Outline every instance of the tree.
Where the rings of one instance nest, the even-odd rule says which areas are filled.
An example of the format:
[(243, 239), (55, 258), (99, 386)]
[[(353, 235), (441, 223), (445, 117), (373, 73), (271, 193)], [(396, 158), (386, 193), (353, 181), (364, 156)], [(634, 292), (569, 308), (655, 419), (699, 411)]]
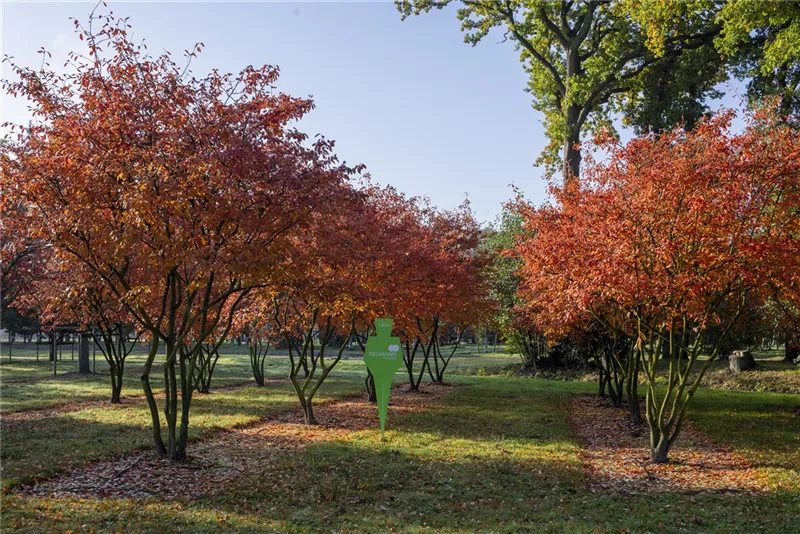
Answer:
[(523, 238), (523, 218), (511, 207), (506, 205), (495, 223), (483, 231), (480, 246), (488, 255), (488, 262), (486, 268), (486, 275), (490, 288), (490, 298), (497, 304), (496, 313), (491, 322), (500, 332), (506, 340), (511, 351), (520, 355), (523, 367), (535, 370), (537, 363), (543, 356), (546, 348), (544, 338), (537, 329), (528, 310), (523, 306), (518, 294), (520, 281), (519, 274), (522, 260), (514, 253), (517, 242)]
[[(721, 31), (716, 19), (720, 3), (714, 1), (666, 2), (647, 0), (490, 0), (463, 0), (457, 12), (466, 41), (475, 46), (495, 28), (502, 28), (505, 38), (516, 44), (524, 70), (531, 76), (528, 87), (533, 99), (533, 107), (544, 114), (549, 144), (542, 158), (552, 169), (557, 166), (559, 149), (562, 173), (565, 178), (579, 175), (581, 158), (580, 142), (584, 130), (607, 122), (606, 107), (611, 105), (630, 114), (629, 121), (643, 128), (663, 128), (675, 119), (692, 123), (705, 112), (702, 99), (713, 94), (713, 86), (720, 80), (719, 60), (713, 48), (713, 38)], [(396, 4), (403, 18), (447, 6), (452, 0), (397, 0)], [(669, 80), (669, 86), (656, 91), (653, 82), (663, 83)], [(658, 31), (653, 31), (654, 20), (658, 23)]]
[[(9, 94), (30, 100), (36, 121), (28, 128), (16, 127), (17, 135), (2, 152), (4, 216), (20, 238), (44, 242), (53, 249), (54, 262), (78, 261), (120, 304), (151, 341), (141, 379), (152, 421), (155, 448), (159, 455), (175, 460), (185, 458), (194, 378), (202, 345), (212, 335), (226, 335), (238, 304), (253, 288), (268, 285), (274, 266), (284, 262), (292, 248), (289, 234), (301, 233), (310, 214), (337, 200), (354, 170), (337, 162), (330, 142), (320, 138), (308, 146), (306, 136), (288, 125), (311, 110), (314, 103), (273, 90), (279, 71), (274, 67), (246, 68), (236, 76), (215, 71), (200, 79), (191, 75), (188, 62), (202, 49), (202, 44), (186, 52), (187, 66), (179, 66), (168, 52), (154, 58), (146, 53), (146, 45), (132, 43), (126, 21), (92, 14), (87, 28), (75, 21), (76, 31), (87, 47), (86, 55), (71, 53), (68, 74), (56, 74), (46, 62), (39, 70), (11, 64), (19, 80), (3, 84)], [(166, 438), (162, 433), (162, 419), (150, 383), (150, 374), (161, 343), (165, 346), (164, 369)]]
[[(29, 260), (37, 268), (18, 273), (16, 281), (20, 285), (15, 295), (16, 302), (33, 313), (51, 328), (61, 325), (73, 325), (78, 329), (90, 334), (108, 363), (111, 382), (111, 404), (120, 404), (125, 362), (141, 336), (141, 332), (136, 333), (131, 326), (131, 318), (114, 294), (101, 283), (97, 283), (92, 274), (83, 264), (68, 256), (57, 262), (51, 247), (39, 247)], [(56, 337), (56, 344), (51, 343), (51, 362), (55, 357), (55, 345), (61, 342), (67, 332), (54, 332), (50, 334)]]
[(243, 302), (241, 310), (235, 320), (235, 329), (241, 339), (242, 335), (247, 338), (249, 345), (249, 355), (251, 368), (256, 385), (262, 388), (265, 384), (265, 372), (264, 368), (271, 343), (277, 342), (277, 336), (273, 334), (271, 321), (272, 317), (271, 310), (267, 301), (260, 300), (257, 294), (248, 296)]
[[(455, 210), (437, 210), (427, 206), (408, 217), (408, 230), (399, 234), (398, 247), (405, 251), (391, 272), (394, 281), (388, 289), (394, 296), (392, 302), (395, 329), (403, 344), (405, 365), (409, 378), (409, 389), (416, 392), (426, 371), (434, 382), (443, 382), (445, 373), (466, 329), (487, 324), (494, 308), (486, 278), (487, 252), (479, 247), (480, 229), (472, 214), (469, 202), (465, 201)], [(422, 366), (415, 370), (416, 356), (421, 349)], [(442, 341), (450, 342), (449, 352), (442, 352)]]
[[(306, 424), (317, 424), (312, 402), (317, 392), (341, 358), (356, 330), (359, 317), (370, 311), (370, 290), (381, 282), (381, 263), (388, 252), (366, 228), (374, 228), (365, 205), (365, 192), (350, 190), (328, 206), (326, 211), (309, 214), (309, 231), (295, 238), (291, 263), (283, 272), (284, 278), (279, 289), (259, 296), (272, 313), (274, 329), (284, 340), (289, 351), (290, 367), (289, 377), (302, 407)], [(339, 341), (335, 354), (326, 361), (326, 352), (331, 341), (338, 337)]]
[[(654, 43), (662, 43), (669, 39), (677, 18), (683, 15), (716, 12), (720, 33), (715, 40), (716, 48), (726, 61), (726, 66), (737, 78), (748, 81), (747, 96), (751, 107), (757, 108), (774, 99), (781, 101), (777, 111), (784, 120), (797, 127), (800, 108), (800, 25), (796, 22), (800, 16), (800, 6), (793, 2), (760, 2), (756, 0), (731, 0), (724, 2), (711, 1), (643, 2), (630, 0), (628, 4), (632, 18), (643, 27)], [(701, 64), (697, 70), (702, 76), (706, 69)]]
[[(778, 272), (796, 273), (800, 256), (797, 209), (800, 204), (800, 140), (797, 133), (763, 113), (754, 116), (744, 133), (734, 134), (730, 130), (731, 112), (701, 123), (695, 129), (639, 138), (624, 145), (608, 137), (601, 142), (608, 155), (606, 162), (590, 161), (581, 181), (552, 188), (557, 205), (538, 209), (521, 207), (528, 228), (537, 232), (520, 246), (525, 297), (545, 300), (552, 316), (546, 320), (572, 322), (587, 312), (611, 330), (619, 328), (632, 338), (634, 349), (640, 353), (648, 385), (645, 405), (650, 434), (652, 462), (665, 462), (682, 429), (690, 401), (724, 340), (749, 301), (760, 302)], [(658, 363), (663, 343), (669, 346), (665, 388), (657, 386)], [(709, 350), (705, 343), (710, 326), (719, 325), (718, 335)], [(700, 354), (707, 350), (708, 359), (700, 361)]]
[(733, 65), (733, 72), (739, 79), (749, 79), (747, 96), (752, 106), (763, 105), (765, 100), (776, 97), (780, 98), (779, 115), (797, 128), (800, 124), (800, 56), (800, 2), (768, 2), (753, 0), (739, 0), (726, 3), (720, 13), (722, 31), (717, 40), (717, 47), (729, 57)]

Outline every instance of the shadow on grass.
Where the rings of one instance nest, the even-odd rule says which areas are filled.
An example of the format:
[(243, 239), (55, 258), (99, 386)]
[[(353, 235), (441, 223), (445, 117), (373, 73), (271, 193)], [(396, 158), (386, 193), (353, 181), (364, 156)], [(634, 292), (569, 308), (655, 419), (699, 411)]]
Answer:
[[(101, 404), (45, 417), (16, 421), (4, 421), (2, 428), (2, 447), (0, 451), (0, 464), (2, 468), (2, 487), (6, 490), (14, 486), (49, 477), (88, 462), (111, 458), (133, 451), (152, 447), (152, 429), (149, 411), (143, 400), (119, 405)], [(190, 454), (193, 441), (201, 437), (206, 438), (218, 431), (252, 423), (276, 413), (289, 410), (301, 411), (294, 392), (286, 383), (275, 386), (249, 387), (194, 396), (190, 416)], [(320, 401), (358, 392), (352, 382), (332, 381), (320, 395)], [(163, 400), (159, 400), (159, 407), (162, 411), (162, 428), (165, 424), (163, 418)]]
[(705, 390), (696, 396), (691, 405), (690, 416), (702, 430), (718, 442), (728, 444), (744, 453), (754, 466), (767, 469), (772, 486), (800, 493), (800, 416), (797, 410), (800, 406), (800, 395), (751, 392), (740, 392), (713, 390)]
[(13, 496), (4, 498), (3, 528), (25, 527), (37, 530), (93, 529), (97, 531), (162, 532), (165, 525), (194, 532), (411, 532), (649, 532), (797, 532), (799, 527), (800, 497), (795, 494), (741, 495), (689, 495), (674, 493), (620, 496), (586, 492), (580, 483), (579, 473), (571, 466), (545, 462), (532, 463), (514, 458), (434, 459), (425, 451), (405, 452), (388, 445), (368, 449), (343, 442), (325, 442), (304, 449), (283, 451), (271, 462), (239, 478), (216, 493), (194, 501), (183, 499), (168, 502), (153, 500), (44, 498)]
[[(15, 495), (4, 498), (2, 528), (22, 527), (37, 531), (92, 529), (96, 531), (163, 532), (166, 524), (173, 530), (200, 532), (234, 531), (243, 532), (608, 532), (612, 531), (661, 532), (799, 532), (800, 495), (788, 492), (759, 495), (721, 494), (688, 495), (676, 493), (625, 495), (595, 493), (585, 490), (574, 440), (566, 423), (565, 406), (570, 394), (585, 392), (585, 385), (521, 380), (474, 379), (472, 387), (457, 388), (423, 411), (389, 414), (389, 442), (379, 443), (377, 430), (358, 431), (336, 440), (315, 442), (301, 448), (275, 449), (271, 442), (254, 440), (251, 453), (257, 460), (260, 448), (268, 451), (267, 459), (200, 499), (157, 500), (45, 498)], [(270, 406), (297, 405), (290, 391), (252, 392), (246, 390), (209, 396), (196, 412), (200, 428), (204, 417), (249, 415), (271, 395)], [(353, 387), (346, 381), (332, 387)]]

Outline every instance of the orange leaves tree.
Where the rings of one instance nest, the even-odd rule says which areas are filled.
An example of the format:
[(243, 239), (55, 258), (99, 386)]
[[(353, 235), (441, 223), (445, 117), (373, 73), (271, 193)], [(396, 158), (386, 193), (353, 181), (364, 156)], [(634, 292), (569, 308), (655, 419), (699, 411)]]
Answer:
[[(8, 93), (29, 100), (35, 120), (29, 128), (21, 128), (2, 150), (4, 217), (22, 239), (45, 242), (53, 249), (53, 261), (78, 261), (124, 308), (134, 322), (152, 341), (141, 378), (152, 420), (154, 445), (160, 455), (177, 460), (185, 457), (194, 377), (202, 345), (210, 335), (223, 338), (241, 299), (254, 288), (270, 283), (270, 270), (292, 250), (291, 236), (302, 230), (311, 211), (321, 211), (345, 186), (351, 170), (337, 163), (330, 143), (320, 139), (312, 143), (289, 124), (310, 110), (313, 102), (274, 91), (277, 69), (248, 67), (235, 76), (214, 71), (199, 79), (190, 74), (188, 62), (202, 47), (187, 51), (187, 66), (178, 65), (168, 53), (153, 57), (128, 37), (129, 26), (113, 17), (92, 15), (87, 28), (76, 22), (76, 30), (87, 47), (85, 55), (72, 53), (67, 74), (58, 74), (46, 64), (37, 70), (11, 64), (18, 80), (4, 83)], [(149, 379), (160, 346), (164, 346), (166, 436), (162, 431), (162, 419)]]
[[(55, 327), (62, 325), (74, 325), (80, 330), (91, 334), (108, 365), (111, 384), (111, 404), (120, 403), (126, 359), (135, 347), (142, 333), (133, 328), (131, 318), (115, 294), (93, 275), (92, 271), (74, 258), (63, 257), (57, 262), (53, 256), (54, 250), (50, 247), (43, 247), (36, 256), (42, 267), (35, 276), (27, 279), (19, 295), (19, 300), (29, 308), (36, 310), (44, 327), (55, 333)], [(51, 351), (56, 346), (51, 343)]]
[[(466, 329), (484, 324), (490, 319), (493, 304), (486, 281), (488, 257), (486, 252), (478, 247), (481, 230), (472, 213), (467, 200), (455, 210), (438, 210), (418, 199), (391, 198), (382, 199), (388, 203), (382, 209), (385, 214), (382, 231), (386, 243), (391, 243), (390, 257), (381, 291), (383, 307), (394, 319), (394, 328), (403, 342), (405, 367), (409, 377), (409, 388), (416, 392), (426, 371), (433, 381), (442, 382), (447, 368)], [(442, 342), (446, 336), (451, 346), (443, 353)], [(422, 356), (422, 365), (415, 365), (419, 352)]]
[[(590, 162), (579, 182), (552, 189), (556, 205), (537, 209), (523, 204), (519, 207), (533, 236), (519, 244), (524, 299), (537, 302), (544, 322), (573, 322), (588, 314), (612, 331), (624, 333), (632, 340), (631, 347), (639, 355), (648, 384), (645, 406), (653, 462), (665, 462), (683, 426), (688, 406), (711, 362), (717, 357), (721, 342), (747, 303), (760, 303), (774, 279), (797, 271), (800, 254), (800, 217), (800, 141), (797, 134), (769, 118), (768, 114), (753, 116), (743, 133), (731, 132), (731, 113), (706, 121), (690, 132), (678, 131), (659, 136), (648, 136), (623, 144), (609, 138), (600, 140), (608, 158)], [(665, 344), (669, 355), (664, 388), (656, 387), (659, 357)], [(721, 332), (712, 343), (705, 343), (708, 327), (715, 324)]]
[[(443, 383), (445, 372), (467, 328), (486, 325), (491, 318), (494, 304), (489, 296), (489, 285), (486, 277), (489, 258), (485, 251), (479, 247), (481, 230), (470, 209), (469, 202), (465, 201), (457, 210), (437, 212), (431, 217), (427, 229), (431, 236), (431, 268), (425, 292), (429, 299), (426, 303), (427, 312), (424, 316), (434, 329), (427, 366), (436, 382)], [(448, 340), (450, 347), (443, 352), (442, 347), (446, 334), (441, 327), (446, 324), (451, 331)]]

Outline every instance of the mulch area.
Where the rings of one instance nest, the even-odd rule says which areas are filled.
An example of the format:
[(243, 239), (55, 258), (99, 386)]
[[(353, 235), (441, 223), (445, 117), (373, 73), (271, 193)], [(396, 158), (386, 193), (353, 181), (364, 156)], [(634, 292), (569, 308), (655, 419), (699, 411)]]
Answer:
[(655, 465), (650, 463), (649, 430), (645, 424), (636, 427), (627, 419), (627, 409), (614, 407), (609, 400), (597, 397), (581, 396), (570, 399), (568, 407), (571, 425), (583, 446), (581, 454), (589, 490), (594, 491), (614, 491), (622, 493), (661, 492), (666, 491), (690, 493), (711, 492), (734, 492), (755, 493), (766, 491), (767, 486), (763, 476), (748, 461), (728, 447), (714, 442), (687, 421), (673, 449), (669, 453), (670, 463)]
[[(243, 474), (257, 472), (275, 462), (278, 457), (288, 451), (301, 449), (314, 442), (339, 440), (357, 431), (378, 429), (377, 406), (360, 397), (315, 404), (315, 415), (319, 424), (311, 426), (302, 423), (302, 410), (298, 409), (278, 414), (264, 421), (226, 431), (212, 438), (199, 442), (190, 443), (188, 448), (189, 458), (183, 462), (173, 462), (159, 458), (151, 451), (134, 453), (116, 460), (95, 463), (64, 475), (19, 488), (20, 493), (53, 496), (139, 498), (158, 496), (164, 498), (184, 497), (189, 498), (225, 491), (227, 483)], [(394, 387), (391, 394), (388, 425), (390, 429), (392, 417), (402, 413), (420, 411), (456, 387), (447, 385), (424, 384), (419, 393), (409, 393), (405, 385)]]

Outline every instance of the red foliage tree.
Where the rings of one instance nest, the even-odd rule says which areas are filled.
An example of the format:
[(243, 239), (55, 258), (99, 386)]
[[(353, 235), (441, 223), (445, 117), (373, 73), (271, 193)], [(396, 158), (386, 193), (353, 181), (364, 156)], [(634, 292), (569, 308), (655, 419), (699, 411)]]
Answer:
[[(734, 134), (729, 127), (733, 114), (727, 113), (699, 125), (696, 129), (640, 138), (623, 145), (610, 137), (600, 140), (608, 159), (589, 163), (579, 182), (552, 189), (557, 205), (540, 209), (520, 205), (528, 226), (536, 234), (518, 246), (524, 262), (522, 297), (538, 303), (544, 323), (571, 322), (587, 312), (614, 331), (624, 331), (641, 357), (648, 384), (645, 406), (650, 431), (653, 462), (665, 462), (683, 426), (688, 406), (711, 362), (716, 358), (721, 341), (749, 300), (760, 302), (773, 279), (796, 275), (800, 260), (800, 228), (797, 215), (800, 204), (800, 140), (797, 133), (763, 115), (754, 116), (744, 133)], [(669, 358), (665, 389), (656, 388), (657, 365), (663, 344), (668, 346)], [(706, 329), (716, 322), (722, 332), (710, 347), (705, 342)], [(702, 352), (709, 356), (705, 361), (698, 359)]]
[[(207, 337), (231, 324), (236, 305), (253, 287), (269, 284), (271, 269), (291, 252), (291, 235), (302, 231), (310, 214), (336, 201), (352, 170), (336, 162), (331, 143), (320, 139), (307, 147), (306, 136), (288, 125), (312, 109), (312, 102), (274, 91), (278, 69), (248, 67), (237, 75), (213, 73), (198, 79), (166, 53), (155, 58), (130, 40), (126, 22), (93, 14), (86, 29), (76, 21), (76, 30), (87, 47), (86, 55), (71, 54), (69, 74), (58, 74), (46, 65), (39, 70), (12, 65), (19, 80), (4, 84), (8, 93), (30, 100), (35, 122), (30, 128), (18, 128), (18, 134), (2, 152), (4, 215), (19, 237), (52, 245), (54, 261), (79, 261), (122, 305), (137, 325), (153, 339), (141, 379), (151, 414), (155, 447), (159, 455), (178, 460), (185, 457), (193, 383), (198, 355)], [(161, 343), (167, 348), (164, 365), (166, 438), (162, 433), (161, 418), (148, 378)], [(187, 53), (187, 61), (201, 49), (200, 45)]]

